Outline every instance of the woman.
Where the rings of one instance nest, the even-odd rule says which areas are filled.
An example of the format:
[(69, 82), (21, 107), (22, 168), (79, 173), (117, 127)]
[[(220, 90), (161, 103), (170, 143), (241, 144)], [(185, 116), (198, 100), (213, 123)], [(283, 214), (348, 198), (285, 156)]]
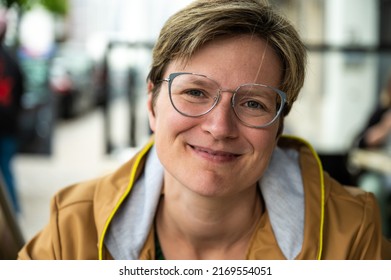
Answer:
[(23, 248), (18, 258), (25, 259), (325, 259), (380, 259), (382, 240), (378, 211), (374, 197), (370, 194), (346, 189), (323, 173), (319, 160), (312, 148), (302, 140), (281, 136), (284, 116), (288, 114), (304, 81), (306, 55), (304, 47), (293, 27), (266, 4), (255, 0), (200, 0), (193, 3), (170, 18), (163, 28), (153, 52), (153, 63), (148, 78), (148, 107), (150, 126), (154, 133), (153, 138), (135, 157), (113, 174), (93, 181), (77, 184), (62, 191), (53, 198), (51, 220), (48, 226)]

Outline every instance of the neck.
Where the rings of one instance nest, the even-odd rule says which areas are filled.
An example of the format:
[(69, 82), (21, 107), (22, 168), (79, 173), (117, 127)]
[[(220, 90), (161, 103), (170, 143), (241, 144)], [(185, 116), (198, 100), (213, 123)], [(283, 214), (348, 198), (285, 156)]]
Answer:
[(165, 192), (159, 207), (156, 220), (157, 230), (164, 254), (169, 259), (244, 259), (249, 241), (262, 213), (262, 206), (258, 188), (255, 183), (254, 186), (229, 197), (206, 197), (195, 193), (185, 188), (166, 187)]

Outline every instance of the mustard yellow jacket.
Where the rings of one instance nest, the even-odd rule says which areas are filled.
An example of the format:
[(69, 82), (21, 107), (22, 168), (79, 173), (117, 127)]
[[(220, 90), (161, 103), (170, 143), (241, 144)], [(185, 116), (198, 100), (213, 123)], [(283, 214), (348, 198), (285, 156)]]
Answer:
[[(299, 161), (304, 191), (304, 234), (301, 250), (295, 259), (391, 259), (391, 247), (389, 242), (382, 237), (381, 230), (380, 213), (374, 196), (355, 188), (344, 187), (324, 173), (319, 160), (313, 149), (304, 141), (289, 137), (283, 137), (279, 140), (278, 147), (294, 149), (299, 152)], [(113, 259), (105, 244), (105, 239), (112, 220), (120, 206), (129, 195), (134, 184), (143, 172), (146, 156), (153, 145), (153, 139), (141, 151), (114, 173), (91, 181), (81, 183), (65, 188), (55, 195), (51, 202), (51, 212), (49, 224), (23, 247), (19, 254), (19, 259)], [(269, 216), (263, 215), (248, 247), (247, 259), (286, 259), (281, 251), (274, 235)], [(155, 254), (154, 230), (152, 226), (140, 254), (139, 259), (155, 259)]]

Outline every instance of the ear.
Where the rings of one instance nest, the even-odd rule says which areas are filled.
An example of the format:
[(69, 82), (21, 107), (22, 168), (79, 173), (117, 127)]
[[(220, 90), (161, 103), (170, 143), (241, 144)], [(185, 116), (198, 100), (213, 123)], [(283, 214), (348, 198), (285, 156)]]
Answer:
[(153, 91), (154, 85), (149, 79), (147, 85), (148, 95), (147, 104), (148, 114), (150, 129), (154, 132), (155, 132), (156, 124), (156, 118), (154, 110), (153, 97)]

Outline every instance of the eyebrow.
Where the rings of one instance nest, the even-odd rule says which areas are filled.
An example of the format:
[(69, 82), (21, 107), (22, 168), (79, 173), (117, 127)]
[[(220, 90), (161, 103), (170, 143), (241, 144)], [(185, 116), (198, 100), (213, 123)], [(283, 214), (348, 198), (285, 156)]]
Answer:
[(197, 85), (202, 85), (200, 86), (204, 85), (213, 84), (219, 86), (217, 87), (222, 87), (217, 82), (210, 78), (204, 75), (198, 74), (192, 74), (195, 75), (200, 75), (200, 76), (208, 79), (208, 81), (203, 81), (198, 78), (194, 78), (190, 80), (191, 83)]

